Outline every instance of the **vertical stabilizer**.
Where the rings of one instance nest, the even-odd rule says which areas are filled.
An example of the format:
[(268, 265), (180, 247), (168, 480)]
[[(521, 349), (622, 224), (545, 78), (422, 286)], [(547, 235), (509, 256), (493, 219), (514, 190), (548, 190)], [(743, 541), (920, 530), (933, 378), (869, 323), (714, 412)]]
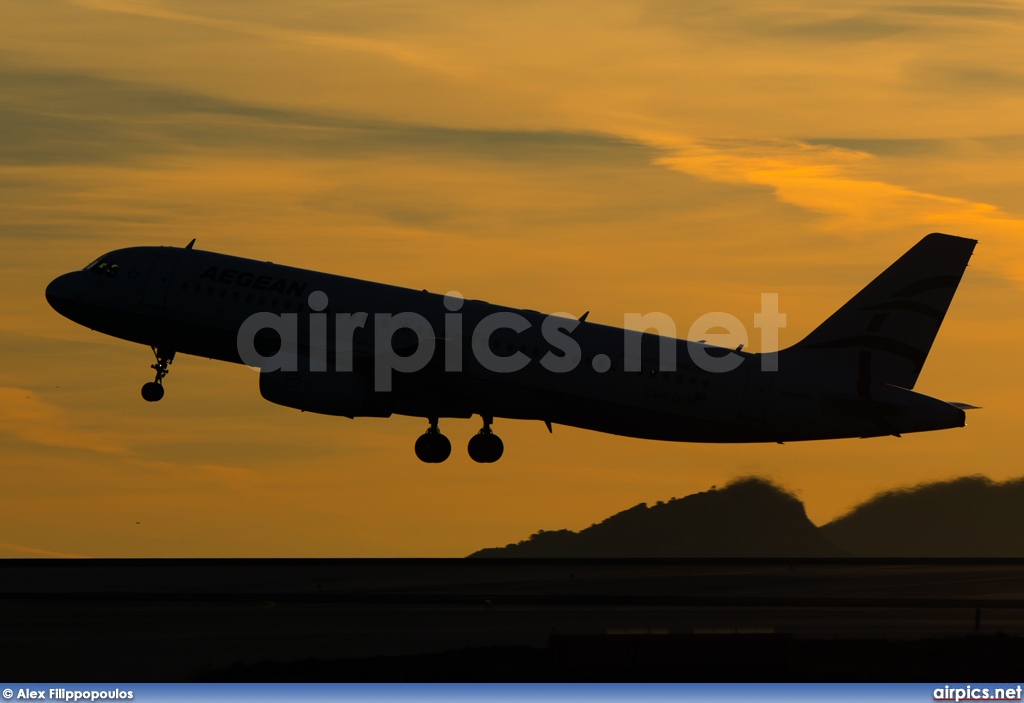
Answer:
[(925, 237), (793, 348), (804, 350), (817, 350), (829, 355), (829, 362), (856, 372), (858, 394), (867, 397), (873, 384), (888, 384), (908, 389), (913, 388), (976, 244), (975, 240), (933, 232)]

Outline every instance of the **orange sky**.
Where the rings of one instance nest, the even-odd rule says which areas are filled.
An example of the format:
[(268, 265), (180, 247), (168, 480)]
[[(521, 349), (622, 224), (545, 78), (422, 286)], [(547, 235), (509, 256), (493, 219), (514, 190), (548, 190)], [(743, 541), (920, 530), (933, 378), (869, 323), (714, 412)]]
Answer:
[[(686, 495), (752, 472), (772, 478), (804, 500), (812, 521), (824, 523), (880, 490), (978, 472), (999, 480), (1020, 475), (1023, 373), (1017, 358), (1024, 336), (1024, 71), (1024, 3), (876, 3), (624, 2), (422, 3), (231, 0), (0, 0), (0, 301), (0, 514), (0, 556), (455, 556), (525, 538), (538, 529), (581, 528), (634, 504)], [(255, 375), (243, 367), (188, 357), (176, 359), (162, 403), (146, 405), (138, 389), (151, 375), (149, 349), (87, 331), (56, 315), (42, 298), (46, 282), (117, 247), (197, 242), (202, 248), (547, 311), (591, 312), (590, 320), (620, 325), (625, 312), (668, 312), (682, 333), (701, 314), (721, 309), (752, 325), (762, 292), (777, 292), (789, 322), (781, 343), (794, 343), (927, 232), (972, 236), (980, 243), (917, 387), (929, 395), (981, 405), (963, 430), (881, 439), (778, 445), (726, 446), (645, 442), (536, 423), (498, 421), (506, 455), (497, 465), (474, 465), (464, 452), (478, 420), (443, 423), (455, 449), (445, 465), (419, 464), (411, 448), (425, 421), (413, 418), (347, 420), (301, 414), (261, 400)]]

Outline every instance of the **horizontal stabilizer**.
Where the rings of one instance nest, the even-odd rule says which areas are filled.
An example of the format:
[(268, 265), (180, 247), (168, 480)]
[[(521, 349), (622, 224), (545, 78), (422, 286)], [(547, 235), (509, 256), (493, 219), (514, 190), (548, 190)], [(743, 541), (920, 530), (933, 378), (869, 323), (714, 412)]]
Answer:
[(982, 409), (981, 406), (975, 406), (967, 403), (955, 402), (949, 402), (949, 404), (961, 410), (965, 410)]

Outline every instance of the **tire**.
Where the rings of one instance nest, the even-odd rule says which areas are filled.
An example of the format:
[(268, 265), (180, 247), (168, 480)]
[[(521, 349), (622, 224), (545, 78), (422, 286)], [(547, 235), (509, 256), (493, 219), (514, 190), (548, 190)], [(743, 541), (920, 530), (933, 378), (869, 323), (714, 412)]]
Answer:
[(144, 384), (141, 390), (142, 396), (147, 402), (156, 402), (162, 399), (164, 395), (164, 389), (162, 385), (155, 382), (150, 382), (145, 384)]

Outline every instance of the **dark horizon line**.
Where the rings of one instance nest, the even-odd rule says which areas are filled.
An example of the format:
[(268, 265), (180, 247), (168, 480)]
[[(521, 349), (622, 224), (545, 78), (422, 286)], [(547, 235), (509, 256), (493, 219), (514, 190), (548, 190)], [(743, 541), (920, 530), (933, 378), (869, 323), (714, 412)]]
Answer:
[(1024, 557), (746, 557), (466, 557), (178, 557), (78, 557), (44, 558), (26, 557), (0, 558), (0, 570), (11, 567), (60, 568), (131, 567), (158, 567), (279, 566), (293, 567), (367, 564), (422, 565), (478, 565), (488, 567), (542, 565), (600, 565), (605, 564), (651, 566), (680, 565), (832, 565), (898, 566), (957, 565), (1024, 565)]

